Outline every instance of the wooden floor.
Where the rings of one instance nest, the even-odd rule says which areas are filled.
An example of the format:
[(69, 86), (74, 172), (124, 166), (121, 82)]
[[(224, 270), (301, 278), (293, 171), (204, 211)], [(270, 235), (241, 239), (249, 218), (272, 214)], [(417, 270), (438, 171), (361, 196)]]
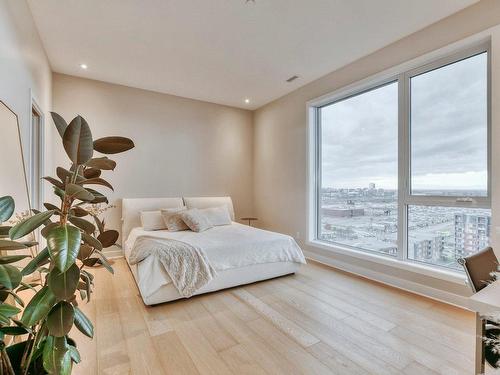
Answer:
[(469, 312), (312, 263), (303, 267), (298, 274), (152, 307), (146, 307), (141, 300), (132, 276), (124, 260), (115, 260), (115, 276), (102, 269), (96, 270), (96, 290), (93, 300), (82, 308), (95, 323), (96, 338), (92, 341), (75, 332), (83, 362), (75, 367), (74, 374), (365, 374), (473, 374), (474, 315)]

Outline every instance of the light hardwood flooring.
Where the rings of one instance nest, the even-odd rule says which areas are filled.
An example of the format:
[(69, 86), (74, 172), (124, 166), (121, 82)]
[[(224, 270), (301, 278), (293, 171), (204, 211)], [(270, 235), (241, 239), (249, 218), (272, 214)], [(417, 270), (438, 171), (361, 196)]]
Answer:
[(124, 260), (119, 258), (114, 264), (115, 276), (110, 275), (103, 269), (95, 269), (96, 287), (91, 303), (81, 306), (95, 324), (95, 340), (88, 339), (77, 332), (72, 333), (78, 342), (83, 362), (75, 367), (74, 374), (340, 374), (473, 374), (474, 316), (470, 312), (360, 278), (311, 262), (294, 275), (151, 307), (147, 307), (143, 304), (132, 276)]

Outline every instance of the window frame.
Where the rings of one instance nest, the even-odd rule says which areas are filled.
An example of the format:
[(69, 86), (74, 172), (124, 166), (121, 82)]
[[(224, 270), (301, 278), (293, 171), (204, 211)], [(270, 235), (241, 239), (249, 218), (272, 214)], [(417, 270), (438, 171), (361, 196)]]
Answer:
[[(398, 83), (398, 103), (399, 101), (399, 77), (395, 76), (385, 78), (385, 79), (364, 87), (364, 89), (357, 90), (346, 96), (325, 103), (319, 106), (315, 107), (316, 115), (317, 152), (316, 155), (316, 205), (316, 225), (315, 232), (316, 240), (343, 246), (343, 247), (370, 253), (380, 254), (378, 251), (372, 250), (335, 242), (320, 240), (320, 225), (318, 225), (321, 221), (321, 198), (320, 200), (322, 184), (322, 147), (321, 136), (322, 132), (321, 121), (321, 109), (326, 107), (378, 89), (394, 83)], [(398, 121), (398, 138), (399, 136), (399, 119)], [(399, 143), (398, 141), (398, 159), (399, 159)], [(399, 160), (398, 161), (398, 177), (399, 175)], [(397, 258), (390, 255), (386, 255), (392, 258)], [(398, 182), (398, 195), (399, 193), (399, 180)], [(398, 203), (398, 212), (399, 210), (399, 201)]]
[[(411, 264), (453, 273), (458, 272), (438, 265), (426, 263), (408, 258), (408, 208), (413, 205), (420, 206), (435, 206), (491, 209), (491, 104), (491, 41), (487, 39), (434, 57), (423, 60), (419, 58), (353, 84), (307, 102), (307, 111), (309, 127), (308, 158), (308, 226), (307, 239), (309, 244), (318, 244), (322, 247), (345, 250), (349, 253), (364, 255), (377, 258), (395, 260), (402, 264)], [(321, 108), (333, 104), (397, 81), (398, 86), (398, 224), (397, 245), (398, 249), (396, 257), (360, 248), (320, 239), (321, 191)], [(410, 120), (411, 112), (410, 81), (412, 77), (455, 63), (483, 53), (487, 53), (487, 190), (486, 196), (469, 197), (449, 196), (436, 196), (411, 194), (411, 147), (411, 124)]]

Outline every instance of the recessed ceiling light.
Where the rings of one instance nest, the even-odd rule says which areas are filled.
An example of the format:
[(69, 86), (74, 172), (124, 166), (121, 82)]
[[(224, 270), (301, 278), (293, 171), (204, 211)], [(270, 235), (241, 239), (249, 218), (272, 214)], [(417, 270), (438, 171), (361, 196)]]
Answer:
[(84, 70), (86, 70), (88, 68), (87, 64), (80, 64), (80, 68)]
[(247, 98), (243, 101), (247, 104), (251, 103), (250, 102), (250, 99)]

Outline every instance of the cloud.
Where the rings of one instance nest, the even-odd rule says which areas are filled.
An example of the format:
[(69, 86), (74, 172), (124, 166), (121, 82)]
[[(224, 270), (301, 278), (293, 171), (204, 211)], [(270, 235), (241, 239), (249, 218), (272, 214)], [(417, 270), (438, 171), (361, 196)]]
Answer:
[[(415, 188), (429, 189), (444, 188), (453, 189), (468, 188), (481, 189), (486, 187), (487, 131), (486, 54), (482, 54), (415, 77), (411, 78), (411, 136), (412, 174), (414, 178)], [(397, 185), (398, 145), (398, 88), (396, 82), (335, 103), (321, 109), (322, 125), (322, 178), (324, 187), (367, 187), (369, 182), (378, 182), (380, 187), (396, 189)]]

